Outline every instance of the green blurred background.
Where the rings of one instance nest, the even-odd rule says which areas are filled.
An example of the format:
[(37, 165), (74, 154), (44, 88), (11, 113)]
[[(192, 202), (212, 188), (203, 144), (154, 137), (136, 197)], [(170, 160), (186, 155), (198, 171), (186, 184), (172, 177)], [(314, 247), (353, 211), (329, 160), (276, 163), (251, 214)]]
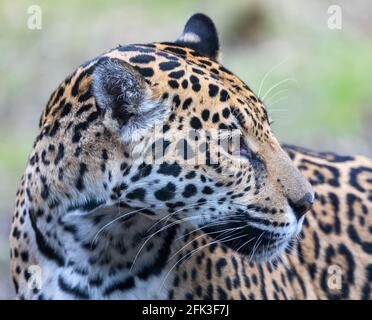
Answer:
[[(143, 1), (106, 0), (72, 1), (1, 0), (0, 5), (0, 242), (0, 298), (13, 298), (14, 294), (9, 275), (8, 240), (9, 227), (17, 186), (35, 137), (39, 117), (52, 91), (75, 67), (86, 60), (120, 44), (173, 40), (179, 35), (188, 17), (196, 12), (205, 12), (213, 18), (219, 30), (222, 48), (224, 65), (236, 73), (253, 89), (264, 98), (274, 122), (274, 131), (281, 141), (322, 150), (331, 150), (348, 154), (357, 153), (372, 156), (372, 75), (372, 4), (370, 0), (345, 1), (265, 0), (246, 1), (240, 0), (199, 1), (185, 0)], [(328, 15), (327, 10), (331, 4), (338, 4), (342, 10), (342, 30), (330, 30), (327, 25)], [(28, 7), (35, 4), (42, 8), (42, 30), (27, 29)]]

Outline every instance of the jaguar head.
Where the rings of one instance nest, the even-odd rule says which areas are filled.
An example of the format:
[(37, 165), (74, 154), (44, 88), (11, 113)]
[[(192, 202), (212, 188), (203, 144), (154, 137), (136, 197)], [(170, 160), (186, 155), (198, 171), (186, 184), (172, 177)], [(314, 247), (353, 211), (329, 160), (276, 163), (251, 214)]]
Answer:
[[(58, 98), (58, 89), (52, 98), (49, 109), (62, 105), (56, 112), (44, 112), (41, 123), (41, 136), (48, 136), (47, 143), (54, 143), (57, 156), (59, 145), (63, 145), (63, 159), (48, 160), (53, 167), (45, 175), (51, 187), (49, 191), (55, 194), (68, 193), (70, 202), (83, 203), (92, 198), (105, 206), (125, 205), (154, 219), (168, 219), (189, 224), (203, 230), (216, 240), (243, 254), (252, 255), (254, 260), (267, 259), (283, 250), (300, 230), (305, 214), (310, 208), (314, 200), (312, 188), (282, 149), (271, 129), (267, 110), (261, 101), (248, 86), (219, 62), (219, 41), (214, 23), (204, 14), (196, 14), (189, 19), (180, 37), (174, 42), (121, 46), (83, 65), (63, 84), (65, 91)], [(58, 128), (52, 133), (57, 120)], [(58, 169), (63, 165), (63, 173)]]

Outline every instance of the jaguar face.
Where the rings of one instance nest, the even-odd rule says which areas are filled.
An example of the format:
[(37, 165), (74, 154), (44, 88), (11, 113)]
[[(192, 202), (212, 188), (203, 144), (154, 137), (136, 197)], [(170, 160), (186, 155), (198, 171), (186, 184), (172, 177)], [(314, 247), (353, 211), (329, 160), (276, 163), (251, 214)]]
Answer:
[[(59, 162), (64, 162), (64, 183), (56, 181), (55, 193), (62, 188), (68, 190), (70, 197), (83, 202), (93, 198), (104, 206), (125, 205), (157, 220), (187, 223), (208, 233), (214, 241), (223, 243), (237, 251), (251, 256), (253, 260), (267, 259), (281, 251), (300, 230), (304, 214), (311, 208), (314, 198), (311, 186), (294, 166), (272, 133), (266, 109), (258, 97), (236, 76), (218, 62), (219, 48), (217, 33), (213, 22), (201, 13), (189, 18), (182, 35), (176, 42), (121, 46), (82, 66), (64, 83), (65, 91), (72, 93), (68, 96), (55, 94), (49, 109), (56, 108), (63, 100), (63, 108), (56, 112), (45, 112), (41, 120), (41, 131), (48, 126), (47, 141), (64, 144), (64, 158), (58, 161), (55, 170), (45, 174), (49, 180), (57, 180)], [(61, 116), (67, 103), (74, 111)], [(58, 120), (58, 133), (51, 137), (50, 133)]]

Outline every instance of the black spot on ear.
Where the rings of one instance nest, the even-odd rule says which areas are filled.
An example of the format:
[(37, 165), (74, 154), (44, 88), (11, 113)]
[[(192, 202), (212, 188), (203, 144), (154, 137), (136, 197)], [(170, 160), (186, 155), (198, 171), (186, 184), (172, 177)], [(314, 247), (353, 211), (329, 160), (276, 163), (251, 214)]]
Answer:
[(217, 31), (215, 26), (212, 20), (206, 15), (201, 13), (197, 13), (190, 17), (185, 26), (182, 34), (176, 41), (176, 43), (180, 44), (193, 49), (199, 53), (203, 55), (211, 58), (217, 60), (219, 52), (219, 43)]

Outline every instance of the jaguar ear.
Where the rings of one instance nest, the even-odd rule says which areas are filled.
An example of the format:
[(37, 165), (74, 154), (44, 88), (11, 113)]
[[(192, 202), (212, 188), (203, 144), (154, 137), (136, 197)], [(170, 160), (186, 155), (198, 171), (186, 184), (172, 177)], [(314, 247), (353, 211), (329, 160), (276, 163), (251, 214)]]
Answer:
[(164, 120), (169, 109), (165, 104), (160, 101), (156, 101), (152, 96), (150, 88), (147, 85), (143, 76), (132, 66), (128, 63), (119, 59), (104, 57), (97, 62), (92, 78), (92, 91), (98, 105), (105, 113), (105, 121), (109, 122), (109, 125), (119, 130), (122, 137), (125, 142), (129, 143), (137, 141), (146, 134), (149, 129), (156, 125), (156, 123)]
[(176, 41), (176, 43), (184, 45), (195, 50), (201, 54), (209, 57), (215, 60), (219, 60), (219, 41), (217, 31), (215, 26), (212, 20), (206, 15), (201, 13), (197, 13), (190, 17), (185, 26), (183, 32), (180, 37)]

